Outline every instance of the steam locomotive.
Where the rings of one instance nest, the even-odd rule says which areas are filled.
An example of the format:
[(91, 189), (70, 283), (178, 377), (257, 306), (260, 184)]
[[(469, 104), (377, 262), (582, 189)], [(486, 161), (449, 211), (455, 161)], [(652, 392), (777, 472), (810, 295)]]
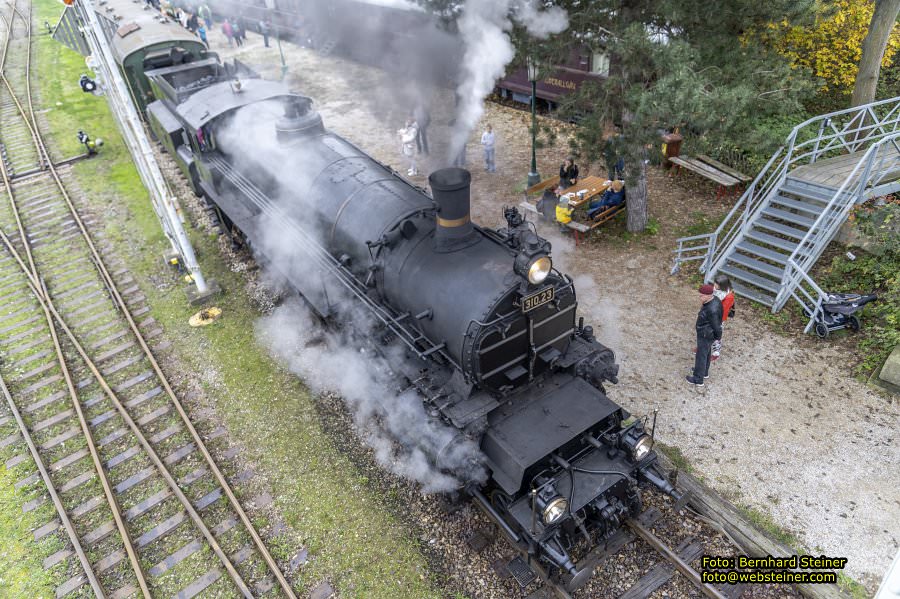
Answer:
[[(190, 55), (175, 39), (167, 50), (153, 37), (153, 51), (132, 70), (131, 86), (147, 101), (145, 115), (152, 132), (179, 165), (195, 191), (214, 208), (225, 227), (248, 242), (261, 262), (270, 262), (322, 318), (340, 323), (349, 310), (363, 310), (378, 326), (374, 340), (394, 372), (419, 393), (431, 417), (455, 433), (429, 453), (433, 463), (466, 483), (462, 490), (500, 527), (510, 541), (548, 576), (572, 590), (585, 584), (593, 571), (573, 557), (582, 549), (599, 546), (641, 509), (640, 483), (647, 483), (674, 497), (680, 495), (657, 469), (652, 437), (641, 423), (606, 396), (604, 384), (618, 382), (614, 353), (595, 339), (592, 328), (576, 317), (577, 301), (573, 279), (553, 267), (550, 243), (512, 207), (505, 210), (506, 226), (496, 230), (477, 226), (470, 219), (470, 173), (461, 169), (442, 169), (429, 176), (431, 193), (412, 185), (345, 139), (326, 130), (310, 99), (290, 91), (283, 83), (262, 79), (240, 62), (223, 63), (214, 55)], [(453, 456), (461, 444), (477, 445), (486, 478), (475, 479)]]
[[(676, 497), (677, 492), (656, 469), (651, 435), (605, 394), (604, 384), (618, 382), (614, 353), (594, 338), (592, 328), (576, 318), (577, 300), (572, 278), (552, 267), (551, 246), (514, 208), (506, 208), (506, 227), (496, 230), (479, 227), (470, 220), (470, 173), (461, 169), (442, 169), (429, 176), (431, 194), (413, 186), (345, 139), (325, 129), (309, 98), (291, 92), (283, 84), (254, 77), (248, 69), (208, 59), (146, 72), (156, 99), (146, 111), (153, 131), (189, 175), (196, 192), (213, 205), (228, 228), (240, 231), (262, 261), (270, 260), (322, 318), (340, 321), (348, 300), (365, 308), (379, 324), (379, 344), (404, 350), (384, 352), (396, 372), (417, 389), (433, 416), (479, 447), (490, 478), (465, 489), (523, 553), (527, 553), (569, 588), (581, 587), (592, 571), (577, 566), (570, 553), (581, 541), (590, 547), (602, 542), (642, 509), (638, 483), (647, 482)], [(449, 469), (455, 440), (429, 456), (436, 465)], [(273, 255), (290, 245), (291, 259)], [(273, 235), (282, 249), (272, 248)]]

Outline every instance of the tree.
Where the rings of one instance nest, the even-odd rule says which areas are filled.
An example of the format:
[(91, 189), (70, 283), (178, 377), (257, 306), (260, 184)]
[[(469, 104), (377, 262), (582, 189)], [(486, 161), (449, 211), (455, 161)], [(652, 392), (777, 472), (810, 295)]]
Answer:
[(705, 0), (557, 0), (570, 13), (570, 30), (546, 42), (535, 44), (525, 36), (517, 37), (520, 56), (535, 56), (551, 63), (571, 50), (573, 37), (603, 47), (611, 56), (610, 77), (602, 84), (585, 86), (562, 107), (565, 112), (584, 114), (573, 140), (573, 152), (589, 159), (599, 158), (611, 123), (619, 126), (624, 137), (629, 231), (643, 231), (648, 221), (645, 166), (649, 144), (658, 147), (660, 132), (679, 126), (691, 137), (714, 135), (740, 140), (760, 117), (798, 110), (797, 96), (807, 88), (790, 70), (785, 59), (766, 50), (749, 32), (785, 15), (807, 15), (811, 6), (807, 3), (790, 1), (725, 0), (715, 4), (715, 18), (710, 18), (710, 4)]
[(892, 37), (895, 44), (899, 43), (895, 27), (900, 9), (900, 0), (876, 0), (868, 31), (861, 47), (861, 54), (851, 100), (851, 106), (857, 106), (875, 101), (875, 93), (882, 64), (885, 59), (889, 61), (895, 47), (889, 47)]
[(759, 32), (770, 44), (797, 66), (806, 67), (822, 80), (822, 91), (848, 95), (856, 83), (861, 83), (857, 75), (863, 58), (868, 72), (863, 78), (871, 87), (873, 96), (880, 66), (890, 66), (894, 54), (900, 46), (900, 32), (894, 27), (900, 2), (896, 0), (837, 0), (836, 2), (819, 5), (812, 23), (794, 22), (783, 18), (767, 25)]

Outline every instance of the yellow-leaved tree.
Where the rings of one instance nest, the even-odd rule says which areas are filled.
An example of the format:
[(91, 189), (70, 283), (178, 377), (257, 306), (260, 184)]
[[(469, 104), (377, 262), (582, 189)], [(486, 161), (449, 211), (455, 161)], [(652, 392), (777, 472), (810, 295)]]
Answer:
[[(764, 35), (773, 47), (798, 67), (806, 67), (823, 80), (823, 89), (849, 93), (853, 90), (861, 59), (863, 42), (868, 32), (875, 5), (874, 0), (833, 0), (817, 2), (815, 22), (809, 25), (801, 26), (784, 21), (771, 24)], [(900, 28), (895, 23), (889, 36), (880, 66), (890, 66), (893, 56), (900, 47)]]

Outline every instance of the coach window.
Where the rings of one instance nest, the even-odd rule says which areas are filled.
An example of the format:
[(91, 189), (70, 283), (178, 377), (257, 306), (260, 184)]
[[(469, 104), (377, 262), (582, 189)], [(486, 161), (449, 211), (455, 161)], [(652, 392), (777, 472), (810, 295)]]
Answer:
[(605, 76), (609, 76), (609, 66), (610, 62), (608, 53), (603, 52), (594, 52), (592, 58), (592, 67), (591, 72), (598, 75)]

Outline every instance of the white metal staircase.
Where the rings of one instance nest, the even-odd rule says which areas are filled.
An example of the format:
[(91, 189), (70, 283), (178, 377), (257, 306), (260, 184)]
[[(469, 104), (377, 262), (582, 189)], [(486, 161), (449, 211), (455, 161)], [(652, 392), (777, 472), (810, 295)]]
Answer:
[(716, 230), (709, 234), (680, 238), (675, 253), (674, 274), (684, 262), (700, 260), (700, 270), (708, 283), (719, 272), (729, 275), (736, 293), (767, 305), (776, 313), (793, 296), (811, 318), (805, 330), (810, 331), (820, 310), (824, 293), (809, 276), (809, 271), (846, 220), (853, 207), (869, 199), (900, 190), (900, 101), (899, 97), (813, 118), (795, 127), (787, 139), (749, 186)]

